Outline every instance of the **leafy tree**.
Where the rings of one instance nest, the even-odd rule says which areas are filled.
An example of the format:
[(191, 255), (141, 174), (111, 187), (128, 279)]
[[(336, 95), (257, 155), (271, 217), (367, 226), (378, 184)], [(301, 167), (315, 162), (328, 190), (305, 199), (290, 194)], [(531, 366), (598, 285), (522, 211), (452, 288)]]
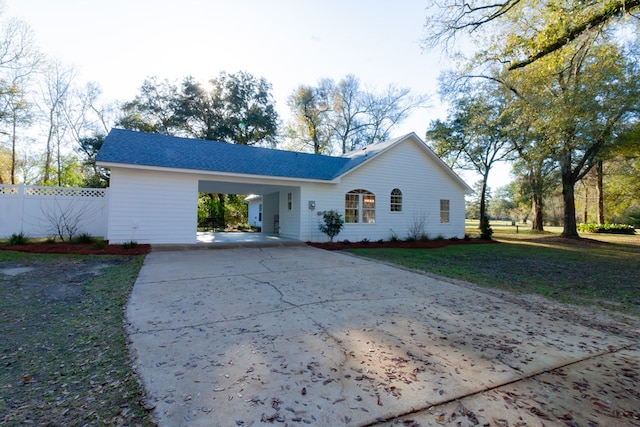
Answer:
[(4, 184), (9, 182), (11, 173), (12, 155), (11, 150), (5, 147), (0, 146), (0, 184)]
[(145, 80), (136, 98), (122, 106), (123, 115), (117, 123), (126, 129), (180, 136), (185, 136), (208, 140), (215, 140), (246, 145), (275, 143), (278, 127), (278, 117), (271, 92), (271, 85), (264, 79), (259, 79), (246, 72), (231, 74), (222, 72), (218, 77), (211, 80), (209, 89), (190, 77), (186, 77), (179, 86), (166, 80), (161, 82), (154, 78)]
[(118, 120), (117, 124), (126, 129), (154, 133), (158, 133), (170, 135), (178, 135), (182, 129), (176, 122), (175, 113), (177, 109), (180, 98), (176, 85), (166, 80), (159, 82), (156, 77), (152, 77), (145, 80), (140, 88), (139, 93), (133, 100), (123, 104), (122, 109), (123, 116)]
[(390, 84), (383, 93), (377, 93), (360, 89), (360, 81), (353, 75), (348, 75), (337, 83), (331, 79), (321, 79), (316, 86), (301, 85), (293, 91), (288, 100), (288, 104), (292, 112), (292, 118), (288, 124), (286, 134), (295, 145), (312, 147), (314, 153), (330, 153), (337, 149), (344, 153), (366, 145), (388, 139), (390, 131), (405, 120), (413, 109), (425, 106), (426, 96), (413, 96), (408, 88), (402, 88)]
[(312, 147), (313, 153), (318, 154), (329, 153), (331, 150), (332, 125), (331, 120), (331, 106), (329, 100), (328, 87), (332, 83), (328, 80), (323, 80), (317, 87), (305, 86), (301, 86), (296, 89), (288, 99), (288, 104), (292, 111), (293, 115), (292, 121), (288, 124), (286, 132), (287, 136), (292, 140), (304, 146), (305, 145)]
[(536, 127), (544, 131), (544, 143), (537, 145), (543, 153), (551, 152), (560, 169), (565, 210), (563, 236), (577, 238), (575, 202), (574, 192), (576, 183), (584, 177), (597, 163), (608, 149), (617, 143), (617, 135), (631, 123), (637, 122), (640, 105), (639, 87), (637, 78), (638, 64), (630, 52), (621, 52), (615, 45), (604, 40), (588, 40), (539, 60), (525, 69), (506, 75), (503, 82), (517, 94), (520, 100), (539, 113)]
[(262, 144), (271, 145), (275, 144), (279, 121), (271, 91), (271, 85), (263, 78), (257, 78), (246, 72), (240, 72), (233, 74), (222, 73), (210, 81), (211, 88), (208, 90), (191, 78), (186, 78), (183, 83), (181, 92), (177, 100), (174, 118), (178, 126), (182, 127), (191, 137), (209, 140), (215, 140), (244, 145)]
[(488, 34), (494, 35), (494, 42), (490, 49), (497, 58), (508, 64), (510, 69), (518, 69), (526, 66), (580, 40), (586, 34), (605, 31), (622, 23), (628, 19), (638, 19), (633, 13), (640, 8), (640, 0), (598, 0), (594, 1), (572, 0), (501, 0), (495, 1), (483, 0), (471, 2), (464, 0), (445, 0), (437, 3), (434, 11), (427, 19), (425, 27), (428, 32), (425, 43), (428, 48), (443, 43), (447, 46), (459, 36), (471, 36), (478, 37), (478, 32), (482, 29)]
[[(535, 139), (530, 145), (526, 146), (519, 145), (517, 149), (518, 157), (513, 166), (513, 172), (516, 178), (515, 183), (520, 199), (520, 204), (527, 200), (532, 219), (531, 224), (531, 231), (544, 232), (544, 214), (545, 198), (548, 193), (559, 184), (559, 177), (557, 173), (557, 165), (551, 157), (540, 155), (536, 150), (538, 146)], [(528, 214), (522, 216), (527, 218)]]
[(482, 177), (480, 192), (480, 203), (479, 216), (481, 229), (488, 229), (488, 218), (486, 210), (486, 202), (487, 184), (491, 169), (497, 162), (509, 159), (513, 150), (507, 129), (509, 124), (507, 107), (500, 97), (496, 97), (490, 85), (480, 85), (475, 93), (466, 92), (453, 100), (448, 121), (437, 120), (431, 123), (426, 136), (435, 152), (452, 167), (475, 171)]
[(107, 171), (101, 168), (97, 167), (95, 159), (96, 156), (103, 144), (105, 137), (103, 134), (96, 134), (92, 136), (81, 138), (79, 142), (78, 152), (84, 156), (83, 165), (88, 171), (85, 173), (84, 186), (94, 188), (103, 188), (108, 186), (109, 180), (109, 176)]
[(497, 188), (488, 203), (488, 211), (491, 218), (500, 219), (511, 218), (512, 212), (516, 209), (517, 205), (515, 200), (516, 196), (514, 193), (514, 185), (512, 182), (511, 184)]

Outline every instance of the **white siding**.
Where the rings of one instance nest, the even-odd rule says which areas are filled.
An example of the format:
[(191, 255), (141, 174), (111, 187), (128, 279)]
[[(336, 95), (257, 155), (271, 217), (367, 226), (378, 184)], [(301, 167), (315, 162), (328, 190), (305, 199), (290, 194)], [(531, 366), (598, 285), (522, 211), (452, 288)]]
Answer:
[[(301, 205), (300, 194), (301, 192), (299, 187), (284, 187), (279, 193), (279, 215), (280, 227), (279, 234), (284, 237), (295, 239), (300, 239), (300, 217)], [(291, 207), (289, 210), (289, 193), (291, 196)]]
[(263, 211), (262, 232), (267, 233), (278, 233), (279, 229), (275, 228), (280, 226), (275, 224), (275, 218), (278, 214), (279, 204), (279, 192), (263, 195)]
[(256, 227), (262, 227), (261, 209), (262, 203), (262, 198), (259, 199), (248, 201), (248, 221), (249, 225)]
[(141, 243), (163, 244), (168, 243), (196, 243), (197, 199), (198, 181), (196, 176), (178, 173), (112, 168), (111, 172), (108, 235), (110, 243), (123, 243), (131, 240)]
[[(413, 223), (422, 217), (426, 219), (425, 233), (431, 238), (442, 237), (447, 238), (464, 236), (464, 193), (464, 189), (420, 148), (412, 141), (404, 141), (344, 176), (338, 186), (322, 185), (305, 186), (303, 190), (302, 203), (306, 204), (308, 200), (316, 200), (316, 212), (306, 212), (302, 209), (302, 240), (327, 241), (328, 237), (318, 231), (318, 224), (323, 218), (316, 213), (332, 209), (337, 210), (344, 216), (344, 197), (349, 190), (362, 189), (370, 191), (376, 196), (376, 224), (347, 224), (335, 240), (359, 241), (365, 238), (372, 241), (381, 239), (388, 240), (394, 235), (405, 240)], [(390, 195), (394, 188), (401, 189), (403, 198), (402, 212), (390, 212)], [(440, 224), (440, 199), (450, 200), (450, 223)]]

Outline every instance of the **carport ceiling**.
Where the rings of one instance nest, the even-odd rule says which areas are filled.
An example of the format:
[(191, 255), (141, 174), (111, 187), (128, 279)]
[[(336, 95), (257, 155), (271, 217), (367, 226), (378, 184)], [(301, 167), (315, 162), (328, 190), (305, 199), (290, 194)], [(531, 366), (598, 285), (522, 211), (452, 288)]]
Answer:
[(295, 188), (291, 187), (274, 185), (255, 183), (244, 183), (215, 181), (207, 181), (199, 180), (198, 192), (209, 193), (232, 194), (254, 194), (263, 195), (289, 188)]

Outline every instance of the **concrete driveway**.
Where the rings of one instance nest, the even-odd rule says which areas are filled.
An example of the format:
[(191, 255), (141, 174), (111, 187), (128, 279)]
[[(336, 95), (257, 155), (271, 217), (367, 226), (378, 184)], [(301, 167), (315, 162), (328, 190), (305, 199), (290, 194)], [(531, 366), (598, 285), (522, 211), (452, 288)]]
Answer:
[(188, 426), (315, 425), (319, 426), (410, 425), (416, 426), (517, 425), (640, 425), (640, 358), (637, 339), (599, 330), (561, 318), (562, 309), (535, 310), (484, 291), (351, 256), (303, 246), (153, 252), (148, 255), (135, 285), (126, 312), (127, 331), (137, 371), (147, 391), (159, 426)]

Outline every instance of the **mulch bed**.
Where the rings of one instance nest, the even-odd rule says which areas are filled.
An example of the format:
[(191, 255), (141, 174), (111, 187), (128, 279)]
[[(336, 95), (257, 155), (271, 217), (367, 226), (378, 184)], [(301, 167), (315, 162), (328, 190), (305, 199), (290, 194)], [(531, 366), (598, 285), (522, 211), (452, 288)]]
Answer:
[(0, 250), (4, 250), (35, 253), (62, 254), (97, 255), (139, 255), (148, 254), (151, 250), (151, 245), (147, 244), (138, 244), (132, 248), (126, 248), (121, 244), (109, 245), (107, 241), (103, 248), (97, 248), (95, 243), (80, 243), (58, 242), (36, 242), (23, 245), (14, 245), (0, 244)]
[(392, 248), (415, 249), (427, 249), (440, 248), (451, 245), (481, 244), (496, 243), (497, 241), (474, 238), (470, 239), (427, 240), (407, 241), (391, 241), (351, 242), (346, 242), (342, 241), (330, 243), (330, 242), (321, 243), (307, 242), (307, 245), (327, 250), (338, 250), (368, 248)]
[[(122, 244), (106, 245), (102, 248), (97, 248), (95, 243), (41, 242), (34, 242), (23, 245), (14, 245), (0, 244), (0, 250), (4, 250), (35, 253), (93, 255), (141, 255), (148, 254), (151, 250), (151, 244), (139, 244), (133, 248), (125, 248)], [(327, 250), (338, 250), (368, 248), (394, 248), (417, 249), (427, 249), (440, 248), (451, 245), (498, 243), (496, 241), (473, 238), (468, 239), (429, 240), (425, 241), (397, 241), (347, 242), (343, 241), (331, 243), (329, 242), (321, 243), (307, 242), (307, 245)]]

